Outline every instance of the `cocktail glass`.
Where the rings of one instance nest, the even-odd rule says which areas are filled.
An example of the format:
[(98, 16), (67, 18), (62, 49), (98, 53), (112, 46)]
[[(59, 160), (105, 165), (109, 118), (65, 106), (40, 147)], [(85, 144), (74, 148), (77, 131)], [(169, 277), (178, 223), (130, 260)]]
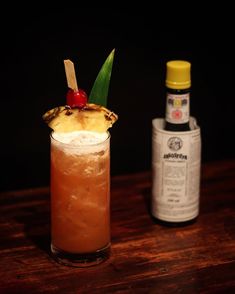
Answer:
[(78, 146), (71, 143), (69, 144), (60, 142), (52, 132), (50, 137), (51, 139), (51, 251), (56, 260), (60, 263), (67, 265), (79, 267), (86, 267), (98, 264), (106, 260), (110, 255), (110, 135), (107, 131), (107, 138), (99, 143)]

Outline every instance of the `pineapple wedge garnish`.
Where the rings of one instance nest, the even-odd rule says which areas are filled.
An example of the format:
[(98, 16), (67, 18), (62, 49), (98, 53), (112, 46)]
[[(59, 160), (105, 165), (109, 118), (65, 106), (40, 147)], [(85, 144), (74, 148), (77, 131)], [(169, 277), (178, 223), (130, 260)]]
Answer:
[(116, 114), (104, 107), (96, 104), (87, 103), (86, 106), (81, 109), (77, 108), (71, 108), (67, 106), (62, 106), (56, 107), (48, 111), (43, 115), (43, 119), (48, 125), (52, 129), (56, 132), (68, 132), (84, 130), (91, 131), (101, 132), (105, 132), (117, 121), (118, 117)]

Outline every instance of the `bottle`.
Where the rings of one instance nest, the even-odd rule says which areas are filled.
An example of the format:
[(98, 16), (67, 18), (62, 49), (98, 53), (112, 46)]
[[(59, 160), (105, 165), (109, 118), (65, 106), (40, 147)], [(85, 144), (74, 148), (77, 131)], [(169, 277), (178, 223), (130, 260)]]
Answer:
[(190, 129), (189, 121), (190, 115), (190, 96), (191, 78), (190, 73), (191, 67), (191, 63), (187, 61), (181, 60), (173, 60), (166, 63), (166, 69), (166, 105), (165, 130), (172, 131), (189, 131)]
[(190, 100), (191, 78), (191, 63), (183, 60), (173, 60), (166, 63), (166, 78), (165, 82), (166, 90), (166, 111), (165, 122), (160, 130), (157, 126), (157, 118), (154, 123), (153, 142), (153, 163), (152, 214), (153, 218), (156, 222), (166, 226), (183, 226), (191, 224), (196, 221), (199, 211), (200, 166), (200, 128), (190, 130)]

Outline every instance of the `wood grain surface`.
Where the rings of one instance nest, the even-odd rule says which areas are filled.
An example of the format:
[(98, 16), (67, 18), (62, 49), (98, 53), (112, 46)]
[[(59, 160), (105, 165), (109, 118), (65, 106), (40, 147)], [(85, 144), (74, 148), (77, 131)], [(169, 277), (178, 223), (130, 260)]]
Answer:
[(84, 269), (63, 266), (56, 263), (50, 255), (50, 200), (49, 187), (17, 191), (1, 192), (0, 197), (0, 293), (120, 293), (235, 293), (235, 160), (206, 163), (202, 167), (200, 214), (195, 224), (181, 228), (170, 228), (159, 225), (152, 219), (149, 211), (151, 192), (151, 171), (135, 174), (112, 177), (111, 196), (111, 219), (112, 247), (111, 256), (109, 260), (97, 266)]

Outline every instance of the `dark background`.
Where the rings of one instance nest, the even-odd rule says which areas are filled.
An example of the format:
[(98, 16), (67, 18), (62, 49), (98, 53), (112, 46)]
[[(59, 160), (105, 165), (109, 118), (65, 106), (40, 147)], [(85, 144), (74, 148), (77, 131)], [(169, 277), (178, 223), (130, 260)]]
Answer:
[(37, 7), (24, 10), (10, 9), (2, 12), (2, 16), (8, 21), (1, 21), (1, 82), (1, 129), (2, 133), (1, 148), (1, 175), (0, 186), (1, 190), (35, 187), (49, 184), (49, 129), (42, 120), (42, 114), (49, 109), (59, 105), (64, 105), (67, 86), (63, 63), (63, 59), (70, 59), (74, 62), (79, 86), (89, 92), (99, 70), (104, 61), (113, 48), (116, 48), (108, 101), (108, 107), (119, 115), (119, 120), (111, 130), (111, 175), (147, 170), (151, 169), (151, 122), (153, 118), (165, 116), (165, 93), (164, 82), (166, 61), (173, 59), (185, 59), (192, 63), (191, 115), (195, 116), (201, 128), (202, 140), (202, 162), (234, 158), (234, 129), (235, 125), (234, 114), (234, 40), (233, 20), (230, 16), (229, 8), (223, 9), (219, 6), (216, 14), (212, 9), (206, 11), (201, 7), (197, 13), (192, 6), (187, 12), (164, 9), (156, 5), (155, 9), (151, 7), (127, 8), (92, 8), (76, 7), (48, 8), (44, 9)]

